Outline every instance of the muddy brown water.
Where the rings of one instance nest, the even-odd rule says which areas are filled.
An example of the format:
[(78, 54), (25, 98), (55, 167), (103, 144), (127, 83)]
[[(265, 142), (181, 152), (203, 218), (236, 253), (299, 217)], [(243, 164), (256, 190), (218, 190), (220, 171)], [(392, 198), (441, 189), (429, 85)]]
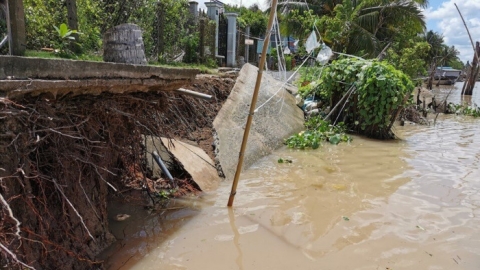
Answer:
[[(318, 150), (300, 151), (283, 148), (264, 158), (242, 174), (233, 209), (226, 208), (231, 182), (223, 182), (218, 190), (198, 198), (189, 197), (169, 202), (167, 209), (148, 212), (140, 207), (113, 205), (110, 210), (111, 214), (127, 213), (132, 216), (127, 222), (112, 221), (112, 230), (120, 241), (112, 247), (106, 265), (110, 269), (480, 269), (480, 119), (440, 115), (435, 126), (406, 125), (394, 128), (399, 140), (391, 141), (377, 141), (354, 136), (352, 143), (335, 146), (326, 144)], [(455, 102), (461, 101), (456, 89), (449, 98)], [(293, 163), (278, 164), (278, 158), (291, 159)], [(438, 95), (449, 92), (448, 88), (436, 89)], [(474, 95), (471, 101), (480, 104), (479, 95)]]

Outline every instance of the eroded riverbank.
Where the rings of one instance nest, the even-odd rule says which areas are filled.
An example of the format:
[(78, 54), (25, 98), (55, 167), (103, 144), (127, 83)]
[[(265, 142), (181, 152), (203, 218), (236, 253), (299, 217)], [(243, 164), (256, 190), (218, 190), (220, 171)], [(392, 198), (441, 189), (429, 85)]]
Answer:
[[(121, 225), (135, 232), (106, 264), (111, 269), (146, 269), (150, 268), (173, 269), (430, 269), (478, 269), (480, 265), (479, 207), (480, 203), (480, 142), (474, 138), (480, 135), (480, 120), (467, 117), (440, 116), (435, 127), (410, 125), (395, 128), (400, 141), (377, 141), (355, 137), (352, 143), (335, 146), (327, 145), (315, 151), (297, 151), (283, 148), (257, 163), (242, 175), (233, 212), (225, 207), (231, 183), (224, 182), (217, 191), (199, 198), (183, 199), (172, 203), (164, 216), (140, 214), (142, 222)], [(293, 160), (292, 164), (277, 164), (279, 157)]]

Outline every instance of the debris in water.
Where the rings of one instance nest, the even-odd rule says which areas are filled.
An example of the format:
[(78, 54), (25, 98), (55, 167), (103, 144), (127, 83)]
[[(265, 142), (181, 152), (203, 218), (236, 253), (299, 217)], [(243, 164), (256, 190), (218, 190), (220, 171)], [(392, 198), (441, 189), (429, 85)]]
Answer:
[(279, 158), (278, 161), (278, 163), (293, 163), (293, 161), (289, 159), (287, 159)]
[(349, 221), (350, 219), (348, 217), (344, 216), (342, 217), (345, 221)]
[(129, 218), (131, 216), (127, 214), (119, 214), (115, 216), (115, 220), (119, 221), (123, 221)]
[(416, 227), (420, 229), (425, 231), (425, 230), (422, 226), (418, 225)]
[(332, 184), (332, 188), (339, 191), (343, 191), (347, 189), (347, 186), (344, 184)]

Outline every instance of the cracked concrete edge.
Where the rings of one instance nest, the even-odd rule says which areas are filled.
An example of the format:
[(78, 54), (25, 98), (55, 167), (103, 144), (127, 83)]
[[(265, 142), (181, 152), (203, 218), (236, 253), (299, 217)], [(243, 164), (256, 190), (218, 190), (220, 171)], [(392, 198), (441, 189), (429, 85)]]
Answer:
[(114, 79), (148, 79), (153, 78), (173, 80), (184, 79), (193, 80), (199, 72), (199, 69), (183, 68), (172, 68), (144, 65), (136, 65), (117, 63), (72, 60), (66, 59), (48, 59), (28, 57), (8, 56), (0, 56), (0, 79), (4, 80), (8, 78), (21, 80), (28, 79), (67, 80), (90, 79), (103, 79), (107, 78)]

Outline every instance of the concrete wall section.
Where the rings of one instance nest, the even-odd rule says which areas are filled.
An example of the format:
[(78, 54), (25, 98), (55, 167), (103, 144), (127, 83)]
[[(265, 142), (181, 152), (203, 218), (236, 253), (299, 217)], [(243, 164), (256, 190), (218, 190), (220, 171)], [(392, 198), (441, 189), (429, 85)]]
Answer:
[[(258, 68), (246, 63), (240, 72), (239, 76), (235, 85), (232, 91), (224, 105), (215, 119), (213, 124), (219, 138), (218, 151), (218, 158), (227, 179), (233, 179), (236, 170), (242, 138), (258, 72)], [(246, 151), (245, 156), (244, 168), (251, 166), (255, 161), (264, 156), (269, 154), (275, 149), (279, 147), (283, 144), (284, 139), (293, 134), (302, 130), (304, 121), (303, 112), (295, 104), (295, 98), (286, 91), (283, 88), (272, 100), (255, 113)], [(257, 107), (261, 105), (281, 88), (283, 82), (276, 80), (264, 72), (258, 99)]]
[(177, 89), (194, 80), (198, 70), (194, 69), (166, 68), (161, 67), (97, 62), (50, 59), (30, 58), (8, 56), (0, 56), (0, 96), (12, 98), (17, 98), (27, 94), (51, 93), (53, 96), (69, 94), (77, 95), (84, 94), (99, 94), (103, 92), (120, 93), (154, 91), (169, 91)]
[(0, 80), (10, 77), (13, 79), (46, 79), (50, 80), (55, 79), (65, 80), (86, 79), (147, 79), (154, 78), (174, 80), (177, 79), (194, 79), (196, 75), (199, 71), (197, 69), (175, 68), (166, 68), (154, 66), (136, 65), (116, 63), (55, 59), (29, 58), (25, 57), (5, 56), (0, 56)]

